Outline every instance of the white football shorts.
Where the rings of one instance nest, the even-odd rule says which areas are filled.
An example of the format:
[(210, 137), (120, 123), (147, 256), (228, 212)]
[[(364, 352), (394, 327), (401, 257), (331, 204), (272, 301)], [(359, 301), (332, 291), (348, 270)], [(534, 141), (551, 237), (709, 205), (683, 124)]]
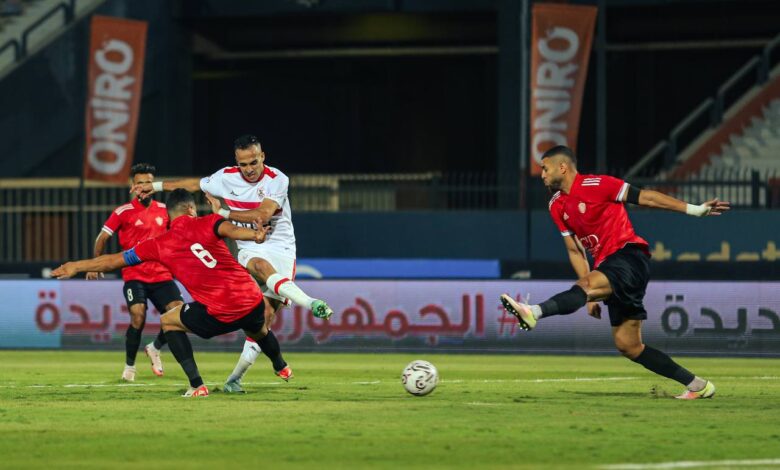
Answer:
[[(271, 248), (258, 243), (256, 247), (239, 249), (237, 256), (238, 262), (245, 268), (250, 260), (254, 258), (260, 258), (266, 260), (280, 275), (294, 281), (296, 263), (296, 259), (287, 255), (279, 250)], [(282, 301), (286, 305), (290, 304), (289, 300), (274, 293), (272, 289), (263, 284), (261, 288), (264, 296)]]

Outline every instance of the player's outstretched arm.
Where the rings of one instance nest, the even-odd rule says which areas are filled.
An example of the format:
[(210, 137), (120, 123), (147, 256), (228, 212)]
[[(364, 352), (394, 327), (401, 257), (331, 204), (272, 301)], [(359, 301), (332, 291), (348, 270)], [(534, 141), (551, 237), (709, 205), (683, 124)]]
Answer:
[(262, 226), (258, 225), (258, 229), (254, 230), (249, 228), (242, 227), (238, 227), (230, 223), (224, 223), (224, 222), (219, 225), (218, 232), (221, 237), (235, 240), (250, 241), (254, 241), (257, 243), (262, 243), (271, 229), (271, 226)]
[(118, 254), (103, 255), (95, 258), (70, 262), (65, 263), (56, 269), (52, 271), (52, 276), (58, 279), (67, 279), (72, 277), (76, 274), (83, 272), (104, 272), (111, 271), (128, 266), (125, 260), (123, 253), (116, 253)]
[[(101, 256), (104, 252), (106, 244), (111, 235), (102, 229), (95, 240), (94, 252), (92, 256), (97, 257)], [(86, 280), (96, 280), (100, 278), (104, 277), (102, 272), (91, 271), (86, 273)]]
[[(694, 205), (657, 191), (643, 189), (639, 190), (638, 201), (640, 206), (669, 210), (688, 214), (689, 215), (700, 217), (711, 215), (720, 215), (730, 209), (730, 203), (726, 201), (721, 201), (716, 198), (699, 205)], [(627, 202), (631, 202), (629, 193), (632, 191), (628, 190), (626, 197)]]
[(157, 181), (149, 183), (141, 183), (135, 184), (131, 187), (130, 192), (139, 195), (148, 195), (156, 192), (171, 191), (181, 188), (185, 189), (190, 192), (195, 192), (200, 191), (200, 184), (201, 178), (184, 178), (186, 179), (177, 180)]
[(219, 209), (215, 210), (214, 204), (212, 202), (212, 210), (217, 213), (230, 220), (245, 223), (255, 223), (259, 226), (268, 224), (271, 218), (279, 208), (279, 205), (273, 200), (266, 198), (257, 208), (243, 211), (230, 211), (226, 209)]

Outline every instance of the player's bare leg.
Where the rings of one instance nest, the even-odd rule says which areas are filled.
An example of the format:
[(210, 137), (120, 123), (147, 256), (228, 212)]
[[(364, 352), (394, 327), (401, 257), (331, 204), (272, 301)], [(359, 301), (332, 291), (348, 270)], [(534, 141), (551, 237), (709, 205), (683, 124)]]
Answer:
[(184, 305), (180, 305), (161, 316), (161, 327), (165, 333), (171, 352), (179, 363), (187, 376), (189, 380), (190, 388), (185, 392), (184, 397), (193, 397), (208, 396), (209, 392), (202, 379), (195, 361), (192, 346), (187, 335), (188, 330), (185, 325), (181, 322), (181, 313), (188, 306)]
[(676, 381), (680, 383), (686, 387), (686, 392), (675, 398), (686, 399), (711, 398), (715, 392), (715, 386), (710, 382), (696, 376), (675, 362), (671, 357), (659, 350), (644, 344), (641, 337), (642, 320), (626, 320), (619, 326), (613, 327), (612, 332), (615, 344), (620, 353), (627, 358), (641, 365), (647, 369), (657, 374)]
[[(162, 364), (160, 351), (163, 345), (167, 344), (167, 338), (166, 340), (164, 332), (161, 327), (159, 333), (152, 343), (147, 344), (144, 349), (146, 354), (150, 361), (153, 373), (157, 376), (160, 377), (164, 375), (163, 364)], [(183, 305), (183, 301), (174, 301), (167, 304), (163, 313), (168, 311), (178, 306)]]
[[(585, 276), (578, 280), (569, 290), (562, 292), (539, 304), (531, 305), (518, 302), (506, 293), (501, 296), (501, 301), (507, 311), (516, 316), (521, 327), (526, 330), (532, 330), (539, 319), (555, 315), (567, 315), (575, 312), (590, 302), (596, 302), (606, 299), (613, 293), (608, 278), (599, 271), (591, 271)], [(590, 307), (588, 312), (598, 317), (600, 313), (597, 305), (593, 305), (592, 312)]]
[(247, 268), (251, 274), (265, 284), (267, 288), (282, 297), (289, 299), (296, 304), (311, 310), (315, 317), (327, 319), (332, 315), (333, 311), (324, 301), (310, 297), (298, 286), (290, 279), (279, 274), (268, 261), (261, 258), (252, 258), (247, 264)]
[(292, 369), (287, 364), (282, 357), (280, 347), (277, 339), (273, 332), (268, 328), (273, 322), (276, 312), (283, 308), (283, 304), (276, 299), (266, 298), (265, 321), (267, 332), (259, 341), (248, 335), (241, 355), (233, 371), (226, 381), (223, 388), (225, 392), (243, 393), (244, 391), (241, 385), (241, 380), (248, 370), (254, 363), (260, 352), (264, 353), (272, 363), (276, 375), (286, 381), (293, 377)]
[(130, 324), (126, 331), (125, 348), (126, 346), (126, 363), (122, 375), (122, 380), (130, 382), (134, 381), (136, 373), (135, 361), (139, 347), (141, 342), (141, 338), (145, 323), (147, 308), (145, 304), (137, 303), (130, 306), (129, 310), (130, 318)]

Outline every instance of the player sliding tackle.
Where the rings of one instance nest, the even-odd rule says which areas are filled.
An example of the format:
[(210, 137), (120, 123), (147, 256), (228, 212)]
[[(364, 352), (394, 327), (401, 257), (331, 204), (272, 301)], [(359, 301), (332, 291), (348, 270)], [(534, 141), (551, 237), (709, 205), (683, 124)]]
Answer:
[[(265, 165), (265, 155), (256, 136), (244, 135), (234, 141), (234, 151), (236, 166), (224, 168), (205, 178), (194, 178), (172, 181), (136, 184), (131, 190), (140, 194), (183, 188), (191, 192), (202, 190), (206, 193), (213, 210), (238, 225), (249, 225), (256, 223), (273, 227), (266, 242), (260, 245), (249, 242), (238, 242), (238, 262), (260, 281), (263, 292), (275, 311), (281, 309), (289, 300), (314, 312), (316, 316), (326, 317), (332, 315), (332, 310), (324, 301), (310, 297), (294, 283), (296, 252), (295, 238), (288, 195), (289, 178), (278, 169)], [(239, 381), (258, 356), (258, 348), (265, 352), (264, 344), (253, 342), (251, 337), (244, 343), (244, 349), (234, 370), (225, 383), (224, 389), (228, 392), (244, 392)], [(275, 373), (285, 381), (294, 376), (289, 366), (279, 369), (278, 364), (274, 364)], [(229, 209), (221, 209), (220, 202), (211, 195), (223, 198)], [(273, 323), (273, 312), (267, 320), (268, 325)], [(271, 331), (269, 337), (275, 336)]]
[[(264, 241), (270, 229), (259, 224), (257, 230), (235, 226), (218, 214), (197, 217), (193, 195), (180, 188), (169, 195), (166, 204), (171, 223), (169, 231), (155, 238), (145, 240), (134, 247), (121, 253), (66, 263), (53, 271), (52, 275), (60, 279), (69, 278), (80, 272), (105, 272), (150, 261), (160, 262), (181, 282), (193, 298), (194, 302), (178, 306), (161, 316), (161, 325), (173, 354), (187, 375), (191, 386), (184, 397), (207, 396), (209, 392), (201, 377), (194, 359), (192, 346), (185, 332), (191, 332), (206, 339), (241, 329), (256, 342), (263, 344), (264, 351), (276, 366), (286, 364), (282, 357), (278, 341), (269, 335), (265, 314), (272, 311), (270, 305), (266, 305), (261, 290), (248, 273), (234, 260), (222, 239), (226, 238), (259, 244)], [(314, 310), (314, 316), (328, 319), (328, 315)]]
[[(710, 382), (696, 376), (676, 363), (666, 354), (642, 342), (641, 326), (647, 315), (643, 302), (649, 277), (649, 252), (647, 242), (635, 233), (624, 206), (626, 202), (646, 207), (670, 210), (698, 217), (721, 214), (729, 209), (730, 203), (714, 199), (699, 205), (692, 205), (656, 191), (638, 189), (619, 179), (605, 175), (579, 175), (573, 151), (564, 146), (557, 146), (545, 152), (542, 158), (542, 176), (545, 186), (555, 192), (549, 203), (550, 213), (562, 236), (578, 280), (573, 287), (535, 306), (517, 302), (507, 294), (500, 296), (504, 307), (516, 316), (521, 327), (526, 330), (534, 329), (539, 319), (557, 315), (568, 315), (587, 305), (587, 312), (596, 318), (602, 317), (598, 302), (603, 301), (608, 307), (614, 342), (621, 354), (655, 373), (674, 380), (686, 386), (686, 392), (676, 397), (682, 399), (711, 398), (715, 392), (715, 386)], [(585, 249), (594, 258), (594, 270), (590, 270)]]

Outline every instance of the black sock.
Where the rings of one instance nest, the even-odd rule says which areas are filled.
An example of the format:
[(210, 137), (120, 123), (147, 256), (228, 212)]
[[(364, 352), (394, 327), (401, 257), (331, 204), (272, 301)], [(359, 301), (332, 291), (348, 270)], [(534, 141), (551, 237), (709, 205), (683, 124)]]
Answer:
[(567, 291), (562, 292), (539, 304), (542, 312), (542, 318), (555, 315), (564, 315), (573, 313), (582, 307), (587, 304), (587, 295), (583, 289), (578, 285), (574, 285)]
[(279, 343), (273, 332), (269, 330), (267, 335), (258, 342), (258, 344), (263, 352), (272, 362), (274, 370), (278, 372), (288, 365), (287, 364), (282, 357)]
[(181, 331), (167, 331), (165, 335), (172, 353), (183, 369), (189, 380), (190, 386), (196, 388), (200, 386), (204, 383), (200, 375), (194, 359), (193, 351), (191, 343), (185, 332)]
[(167, 342), (164, 332), (161, 328), (156, 338), (155, 339), (153, 344), (156, 349), (160, 350)]
[(676, 381), (686, 386), (694, 380), (695, 376), (690, 372), (675, 362), (665, 353), (649, 346), (645, 345), (644, 349), (641, 354), (632, 360), (649, 370), (657, 374)]
[(129, 325), (126, 332), (126, 339), (125, 343), (126, 349), (126, 364), (130, 366), (134, 366), (136, 357), (141, 341), (143, 326), (139, 329), (134, 328), (132, 325)]

